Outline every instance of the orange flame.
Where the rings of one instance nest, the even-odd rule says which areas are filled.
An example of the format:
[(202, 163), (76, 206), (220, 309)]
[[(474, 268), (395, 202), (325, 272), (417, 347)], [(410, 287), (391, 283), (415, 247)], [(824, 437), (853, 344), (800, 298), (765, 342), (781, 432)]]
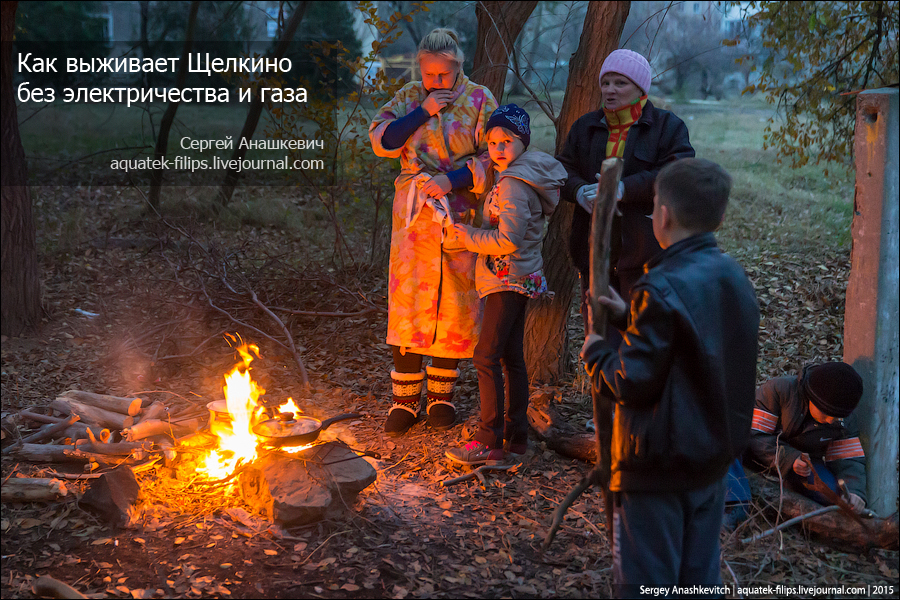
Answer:
[(257, 436), (252, 432), (252, 427), (258, 419), (262, 409), (257, 405), (258, 398), (266, 392), (253, 381), (249, 374), (250, 364), (254, 359), (250, 351), (259, 357), (258, 346), (245, 344), (235, 349), (242, 355), (242, 362), (235, 366), (225, 377), (224, 393), (228, 412), (232, 419), (231, 428), (225, 427), (215, 428), (219, 439), (218, 448), (210, 452), (200, 470), (211, 478), (218, 479), (226, 477), (233, 472), (239, 461), (246, 463), (256, 459)]
[[(221, 425), (211, 429), (218, 437), (218, 448), (210, 452), (198, 470), (207, 477), (213, 479), (222, 479), (233, 473), (239, 462), (244, 465), (257, 459), (258, 438), (251, 428), (261, 419), (263, 409), (258, 403), (258, 399), (266, 392), (249, 376), (250, 365), (254, 358), (251, 352), (259, 358), (259, 348), (253, 344), (244, 344), (236, 348), (243, 359), (225, 377), (225, 383), (223, 387), (227, 409), (231, 419), (231, 426)], [(303, 413), (291, 397), (277, 409), (282, 412), (292, 412), (295, 416)], [(310, 447), (312, 444), (298, 447), (282, 448), (287, 452), (298, 452)]]
[[(303, 414), (303, 412), (296, 403), (290, 396), (287, 400), (278, 407), (278, 412), (283, 412), (292, 413), (295, 418)], [(300, 446), (294, 446), (282, 447), (281, 451), (288, 453), (297, 453), (311, 447), (312, 443)]]

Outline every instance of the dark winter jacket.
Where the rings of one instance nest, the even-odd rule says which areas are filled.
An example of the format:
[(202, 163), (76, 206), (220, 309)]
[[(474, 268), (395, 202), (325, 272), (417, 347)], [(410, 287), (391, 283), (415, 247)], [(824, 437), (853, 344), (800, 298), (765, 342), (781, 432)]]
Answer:
[[(619, 207), (622, 214), (619, 224), (621, 244), (614, 242), (611, 267), (620, 271), (629, 270), (640, 270), (647, 261), (661, 250), (652, 232), (652, 222), (648, 217), (653, 211), (654, 184), (657, 173), (667, 162), (696, 155), (689, 141), (688, 130), (683, 121), (672, 113), (655, 107), (648, 100), (639, 119), (628, 131), (623, 157), (624, 163), (623, 177), (624, 195)], [(561, 153), (556, 157), (568, 171), (568, 181), (562, 189), (562, 199), (575, 203), (577, 190), (587, 184), (595, 185), (602, 161), (606, 158), (606, 145), (610, 133), (602, 109), (584, 115), (573, 124)], [(569, 246), (575, 266), (585, 275), (589, 270), (589, 254), (590, 215), (576, 203)]]
[(724, 477), (731, 462), (747, 447), (754, 404), (759, 314), (755, 293), (741, 266), (718, 248), (713, 233), (693, 236), (670, 246), (646, 264), (647, 271), (632, 289), (630, 323), (616, 352), (599, 340), (585, 351), (585, 363), (595, 388), (611, 396), (617, 404), (613, 429), (611, 490), (618, 491), (678, 492), (702, 487)]
[[(749, 452), (752, 460), (774, 472), (788, 473), (793, 470), (793, 462), (805, 452), (812, 458), (824, 459), (829, 469), (837, 479), (843, 479), (849, 491), (866, 500), (866, 485), (865, 458), (856, 427), (852, 425), (847, 428), (841, 420), (831, 424), (820, 423), (811, 417), (809, 410), (809, 401), (801, 391), (801, 379), (807, 374), (806, 370), (799, 376), (788, 376), (776, 378), (768, 381), (757, 389)], [(856, 422), (851, 414), (850, 422)]]

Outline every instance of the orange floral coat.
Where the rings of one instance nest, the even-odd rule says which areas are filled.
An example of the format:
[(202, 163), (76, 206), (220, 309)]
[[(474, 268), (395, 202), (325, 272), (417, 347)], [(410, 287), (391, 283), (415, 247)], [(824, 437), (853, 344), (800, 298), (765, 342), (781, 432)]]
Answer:
[[(472, 358), (480, 328), (481, 308), (474, 281), (476, 255), (463, 249), (451, 250), (442, 246), (442, 225), (432, 219), (435, 209), (426, 204), (411, 225), (407, 226), (408, 194), (413, 178), (420, 173), (436, 176), (463, 167), (473, 156), (478, 158), (476, 178), (483, 174), (482, 164), (489, 164), (485, 138), (485, 126), (497, 104), (490, 91), (460, 74), (454, 89), (455, 99), (417, 130), (401, 148), (390, 150), (383, 147), (381, 140), (389, 123), (414, 111), (428, 96), (420, 82), (412, 82), (400, 89), (391, 101), (381, 108), (369, 127), (369, 136), (376, 156), (401, 159), (401, 174), (396, 178), (392, 217), (392, 236), (389, 269), (389, 308), (387, 342), (417, 354), (447, 358)], [(481, 213), (477, 198), (468, 190), (455, 190), (447, 195), (455, 220), (463, 220)]]

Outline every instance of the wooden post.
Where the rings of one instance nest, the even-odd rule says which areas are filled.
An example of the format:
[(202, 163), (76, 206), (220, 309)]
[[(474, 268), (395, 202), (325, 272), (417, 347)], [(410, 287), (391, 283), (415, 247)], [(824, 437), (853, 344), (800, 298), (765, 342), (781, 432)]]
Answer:
[(856, 179), (852, 233), (851, 269), (846, 298), (844, 325), (844, 361), (854, 366), (863, 378), (864, 394), (855, 415), (859, 422), (862, 442), (867, 459), (867, 476), (869, 508), (881, 516), (894, 512), (898, 499), (897, 463), (898, 459), (898, 301), (898, 284), (900, 265), (898, 258), (898, 157), (898, 89), (878, 89), (859, 93), (857, 104), (854, 150), (856, 169)]

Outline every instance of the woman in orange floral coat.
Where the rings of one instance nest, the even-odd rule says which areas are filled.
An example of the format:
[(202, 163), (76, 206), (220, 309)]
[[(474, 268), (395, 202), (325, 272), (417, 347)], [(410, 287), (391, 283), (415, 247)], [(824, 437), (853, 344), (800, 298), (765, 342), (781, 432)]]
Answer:
[[(453, 426), (457, 416), (452, 401), (459, 359), (472, 357), (480, 326), (480, 303), (474, 285), (475, 254), (462, 249), (452, 249), (443, 245), (444, 226), (470, 220), (481, 211), (475, 196), (469, 191), (475, 178), (482, 178), (487, 157), (484, 128), (497, 104), (489, 89), (471, 82), (462, 72), (463, 57), (456, 34), (449, 29), (435, 29), (420, 42), (418, 57), (422, 80), (405, 85), (377, 114), (368, 130), (375, 155), (401, 159), (402, 170), (395, 182), (389, 276), (389, 310), (387, 343), (393, 347), (394, 369), (391, 374), (393, 403), (384, 427), (387, 435), (400, 436), (417, 422), (422, 388), (427, 377), (427, 423), (440, 430)], [(432, 356), (431, 364), (423, 371), (423, 356)]]

